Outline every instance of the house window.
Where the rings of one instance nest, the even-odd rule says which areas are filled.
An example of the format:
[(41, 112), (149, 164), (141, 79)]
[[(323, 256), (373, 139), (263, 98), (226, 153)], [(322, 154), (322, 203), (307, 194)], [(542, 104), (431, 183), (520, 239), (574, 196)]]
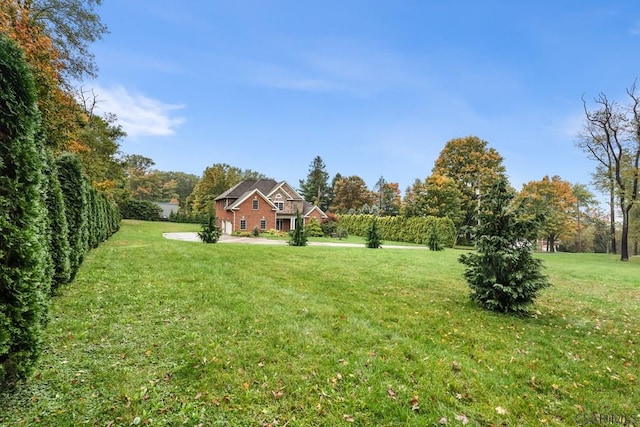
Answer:
[(240, 220), (240, 229), (242, 230), (246, 230), (247, 225), (246, 221), (247, 220), (243, 218), (243, 219)]
[(284, 202), (279, 202), (277, 201), (274, 203), (278, 211), (279, 210), (284, 210)]
[(265, 218), (262, 218), (260, 222), (260, 229), (262, 230), (266, 230), (267, 226), (267, 222)]
[(259, 202), (257, 198), (252, 201), (252, 206), (253, 210), (258, 210), (259, 208)]

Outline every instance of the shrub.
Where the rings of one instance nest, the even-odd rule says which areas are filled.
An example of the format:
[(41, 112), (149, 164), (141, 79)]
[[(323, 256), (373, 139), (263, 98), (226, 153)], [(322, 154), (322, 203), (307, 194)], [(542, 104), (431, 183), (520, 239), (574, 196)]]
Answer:
[(307, 236), (314, 237), (321, 237), (325, 234), (320, 224), (316, 218), (314, 217), (313, 216), (307, 224), (306, 227)]
[(379, 230), (377, 224), (377, 219), (375, 216), (371, 221), (370, 225), (366, 233), (366, 248), (380, 248), (382, 241)]
[(295, 228), (290, 231), (290, 238), (288, 242), (290, 246), (307, 246), (307, 237), (306, 232), (301, 214), (297, 210), (296, 217)]
[(160, 220), (161, 208), (154, 202), (143, 200), (145, 201), (130, 199), (123, 201), (120, 207), (121, 214), (123, 218), (150, 221), (156, 221)]
[(255, 226), (251, 233), (252, 237), (259, 237), (260, 235), (259, 227)]
[(216, 218), (214, 214), (210, 214), (208, 217), (208, 222), (203, 224), (202, 225), (202, 230), (198, 233), (198, 237), (205, 243), (216, 243), (221, 235), (221, 230), (216, 225)]
[(427, 243), (430, 250), (435, 251), (440, 251), (444, 249), (440, 242), (440, 240), (437, 232), (435, 228), (432, 228), (429, 235), (428, 241)]
[(460, 262), (466, 266), (464, 275), (471, 289), (470, 297), (482, 307), (491, 310), (506, 313), (525, 314), (528, 306), (533, 303), (539, 291), (549, 285), (547, 278), (541, 272), (541, 260), (533, 258), (531, 241), (535, 238), (539, 220), (524, 220), (521, 207), (513, 208), (509, 205), (514, 196), (513, 191), (509, 189), (506, 177), (497, 182), (483, 200), (483, 208), (479, 215), (480, 224), (476, 229), (477, 239), (476, 243), (477, 253), (471, 253), (460, 256)]
[(338, 222), (329, 220), (326, 220), (320, 224), (322, 231), (325, 236), (332, 236), (337, 233), (338, 226)]
[(46, 158), (43, 171), (45, 178), (48, 182), (45, 199), (50, 232), (49, 235), (49, 249), (53, 263), (52, 282), (52, 291), (61, 285), (69, 282), (71, 275), (70, 256), (69, 233), (64, 198), (58, 178), (55, 162), (52, 155), (46, 150), (44, 150)]
[(67, 216), (68, 228), (68, 239), (70, 247), (70, 267), (71, 269), (70, 280), (73, 280), (82, 262), (87, 249), (87, 244), (88, 208), (86, 191), (86, 180), (82, 171), (82, 166), (77, 156), (70, 153), (64, 153), (56, 159), (58, 176), (65, 203), (65, 211)]
[(12, 384), (18, 380), (26, 378), (42, 350), (42, 331), (47, 321), (50, 279), (45, 273), (48, 256), (46, 242), (42, 237), (46, 232), (44, 226), (46, 219), (42, 188), (42, 154), (34, 138), (38, 123), (38, 116), (33, 78), (21, 50), (7, 37), (0, 33), (0, 213), (0, 306), (0, 384)]
[[(422, 244), (427, 244), (431, 231), (434, 229), (442, 246), (454, 246), (456, 235), (456, 229), (452, 220), (448, 218), (430, 217), (412, 217), (408, 218), (400, 216), (388, 216), (384, 217), (377, 217), (377, 225), (383, 240), (389, 240)], [(352, 215), (349, 214), (340, 216), (340, 226), (345, 229), (348, 233), (360, 236), (366, 236), (367, 229), (370, 225), (373, 215)]]

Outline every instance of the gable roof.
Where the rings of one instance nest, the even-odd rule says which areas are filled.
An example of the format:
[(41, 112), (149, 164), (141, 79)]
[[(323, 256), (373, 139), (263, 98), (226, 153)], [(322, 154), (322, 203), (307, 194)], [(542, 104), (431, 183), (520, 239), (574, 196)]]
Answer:
[(317, 210), (323, 218), (326, 218), (327, 216), (320, 208), (312, 203), (305, 201), (303, 203), (303, 215), (304, 217), (308, 217), (311, 213), (312, 211)]
[(246, 192), (229, 206), (225, 209), (233, 210), (236, 209), (246, 200), (252, 196), (257, 194), (259, 196), (271, 206), (273, 210), (277, 209), (275, 205), (258, 189), (256, 188)]
[(230, 199), (239, 199), (246, 193), (256, 189), (260, 191), (264, 198), (264, 195), (269, 193), (277, 184), (276, 180), (266, 179), (261, 179), (257, 180), (253, 179), (249, 179), (240, 182), (215, 198), (215, 200)]

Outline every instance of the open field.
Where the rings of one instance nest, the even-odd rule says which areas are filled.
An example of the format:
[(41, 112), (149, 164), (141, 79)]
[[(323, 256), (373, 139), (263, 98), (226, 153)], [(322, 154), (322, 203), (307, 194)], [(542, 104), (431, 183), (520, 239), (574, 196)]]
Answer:
[(88, 256), (75, 281), (53, 299), (44, 355), (32, 380), (15, 393), (0, 395), (0, 425), (119, 425), (304, 426), (432, 426), (447, 420), (447, 425), (577, 425), (593, 413), (640, 418), (640, 346), (640, 258), (622, 264), (615, 256), (584, 254), (541, 254), (554, 287), (542, 293), (530, 318), (510, 318), (478, 309), (468, 299), (457, 249), (440, 252), (358, 248), (204, 244), (163, 239), (162, 232), (196, 231), (197, 225), (124, 221), (121, 231)]

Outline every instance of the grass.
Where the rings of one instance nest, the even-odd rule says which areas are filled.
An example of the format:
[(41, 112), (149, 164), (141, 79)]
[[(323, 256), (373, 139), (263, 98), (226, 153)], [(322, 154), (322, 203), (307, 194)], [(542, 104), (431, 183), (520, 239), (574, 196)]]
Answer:
[(17, 390), (0, 396), (0, 425), (76, 425), (115, 426), (137, 424), (227, 426), (421, 426), (438, 425), (445, 417), (449, 425), (547, 425), (575, 425), (593, 412), (640, 418), (640, 397), (638, 388), (640, 317), (640, 259), (621, 264), (614, 255), (541, 254), (554, 286), (541, 295), (530, 318), (506, 317), (476, 308), (468, 299), (457, 249), (440, 252), (357, 248), (206, 244), (162, 239), (162, 231), (197, 231), (198, 225), (125, 221), (120, 232), (88, 255), (74, 283), (65, 287), (52, 301), (52, 317), (45, 336), (46, 350), (32, 379)]

